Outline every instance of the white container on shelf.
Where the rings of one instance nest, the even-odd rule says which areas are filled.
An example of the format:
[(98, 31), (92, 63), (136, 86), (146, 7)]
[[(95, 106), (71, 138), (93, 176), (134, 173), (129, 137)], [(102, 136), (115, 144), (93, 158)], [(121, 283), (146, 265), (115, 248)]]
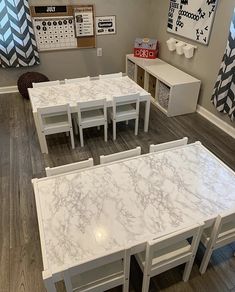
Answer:
[(173, 38), (170, 38), (170, 39), (166, 41), (169, 51), (175, 51), (176, 47), (177, 40)]
[(181, 41), (180, 40), (177, 44), (176, 42), (175, 48), (176, 46), (176, 51), (178, 55), (183, 55), (184, 53), (183, 49), (186, 45), (187, 44)]
[(189, 59), (193, 57), (194, 53), (194, 51), (196, 47), (190, 44), (187, 44), (187, 45), (183, 47), (183, 50), (185, 57)]

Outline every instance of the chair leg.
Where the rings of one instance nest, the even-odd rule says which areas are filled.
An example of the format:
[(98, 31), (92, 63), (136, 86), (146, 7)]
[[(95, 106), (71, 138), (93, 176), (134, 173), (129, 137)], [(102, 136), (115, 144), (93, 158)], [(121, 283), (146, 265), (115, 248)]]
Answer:
[(45, 153), (48, 154), (48, 148), (46, 139), (46, 135), (43, 133), (42, 133), (44, 137), (44, 142), (45, 146), (44, 144), (45, 148)]
[(186, 263), (183, 276), (183, 281), (186, 282), (187, 282), (190, 276), (190, 275), (194, 261), (195, 256), (193, 256), (190, 260), (190, 261)]
[(76, 148), (75, 147), (74, 138), (73, 129), (70, 130), (70, 134), (72, 149)]
[(113, 139), (115, 142), (116, 138), (116, 122), (117, 121), (113, 120)]
[(135, 135), (138, 135), (138, 130), (139, 118), (137, 117), (135, 121)]
[(107, 141), (108, 133), (108, 129), (107, 122), (104, 124), (104, 139), (106, 143)]
[(206, 249), (203, 259), (201, 263), (200, 268), (199, 270), (201, 274), (204, 274), (206, 270), (210, 260), (213, 250), (212, 251), (211, 247), (208, 246)]
[(49, 280), (45, 281), (44, 279), (44, 285), (46, 289), (47, 292), (57, 292), (57, 291), (55, 284), (51, 281), (47, 281)]
[(70, 276), (68, 271), (65, 271), (64, 274), (64, 282), (66, 290), (66, 292), (73, 292), (73, 289)]
[(79, 126), (80, 139), (81, 147), (84, 147), (83, 132), (83, 130), (81, 126)]
[(142, 292), (148, 292), (149, 291), (150, 277), (151, 276), (147, 275), (145, 277), (144, 275), (142, 287)]
[(129, 290), (129, 280), (125, 280), (125, 282), (124, 282), (122, 291), (124, 292), (128, 292)]

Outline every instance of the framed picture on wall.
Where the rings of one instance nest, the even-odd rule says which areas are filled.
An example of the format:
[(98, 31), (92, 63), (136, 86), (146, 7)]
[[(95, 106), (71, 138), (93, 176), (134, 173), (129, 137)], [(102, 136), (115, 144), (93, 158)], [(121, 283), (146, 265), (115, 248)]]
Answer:
[(168, 17), (167, 31), (188, 38), (206, 45), (208, 44), (214, 18), (218, 0), (170, 0), (170, 4), (169, 8)]
[(96, 35), (105, 35), (116, 34), (116, 16), (98, 16), (100, 17), (96, 17)]

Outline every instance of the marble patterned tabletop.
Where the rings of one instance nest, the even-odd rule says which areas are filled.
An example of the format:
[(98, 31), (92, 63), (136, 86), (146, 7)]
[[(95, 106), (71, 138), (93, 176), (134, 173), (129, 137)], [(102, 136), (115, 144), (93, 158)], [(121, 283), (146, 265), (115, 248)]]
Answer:
[(52, 106), (57, 105), (69, 103), (71, 107), (75, 107), (78, 101), (86, 101), (90, 100), (106, 98), (108, 106), (112, 106), (112, 100), (113, 96), (117, 96), (130, 94), (139, 93), (143, 99), (150, 98), (150, 94), (147, 92), (127, 76), (125, 77), (87, 81), (83, 81), (79, 83), (69, 84), (65, 84), (47, 87), (37, 88), (30, 88), (28, 89), (31, 102), (34, 111), (36, 111), (38, 107)]
[(59, 273), (63, 266), (67, 264), (72, 265), (120, 247), (132, 246), (137, 243), (141, 244), (156, 237), (160, 234), (170, 232), (176, 228), (191, 223), (212, 219), (225, 210), (235, 208), (235, 174), (218, 159), (199, 143), (194, 143), (183, 147), (157, 153), (152, 153), (106, 165), (99, 165), (86, 170), (74, 172), (69, 174), (35, 180), (34, 185), (40, 229), (44, 258), (47, 262), (47, 267), (53, 273)]

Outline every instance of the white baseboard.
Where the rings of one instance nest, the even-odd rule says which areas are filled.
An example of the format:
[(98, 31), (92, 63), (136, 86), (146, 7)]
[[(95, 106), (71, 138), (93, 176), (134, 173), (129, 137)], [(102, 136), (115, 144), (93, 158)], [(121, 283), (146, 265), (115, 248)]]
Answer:
[(235, 139), (235, 128), (231, 126), (204, 108), (202, 106), (198, 105), (197, 108), (197, 112), (209, 121), (218, 127), (229, 135)]
[(8, 86), (4, 87), (0, 87), (0, 94), (15, 93), (19, 92), (18, 91), (18, 87), (16, 86)]

